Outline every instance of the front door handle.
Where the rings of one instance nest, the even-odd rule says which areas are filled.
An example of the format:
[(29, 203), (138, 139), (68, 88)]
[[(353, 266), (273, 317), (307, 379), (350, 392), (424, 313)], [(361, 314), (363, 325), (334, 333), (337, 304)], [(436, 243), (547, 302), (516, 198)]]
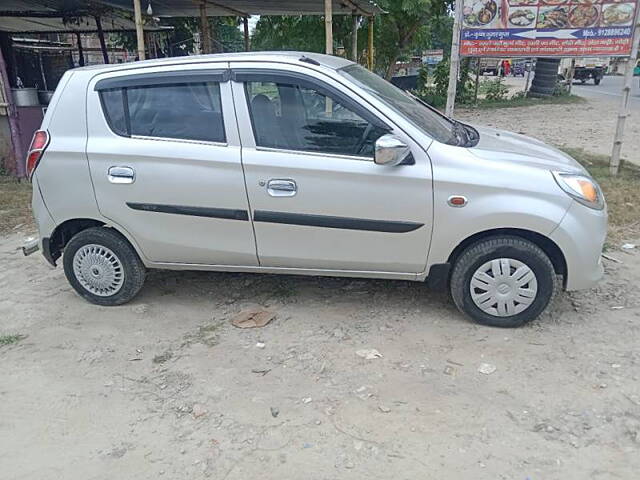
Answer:
[(277, 197), (288, 197), (295, 196), (297, 192), (297, 186), (295, 181), (291, 179), (270, 179), (267, 184), (267, 191), (270, 196)]
[(111, 166), (108, 170), (108, 178), (109, 182), (117, 184), (130, 184), (134, 182), (135, 178), (135, 172), (133, 168), (126, 166)]

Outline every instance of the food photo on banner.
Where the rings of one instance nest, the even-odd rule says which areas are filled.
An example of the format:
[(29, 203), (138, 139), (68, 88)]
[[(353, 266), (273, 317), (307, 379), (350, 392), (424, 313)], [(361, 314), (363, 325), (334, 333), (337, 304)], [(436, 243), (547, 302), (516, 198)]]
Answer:
[(633, 24), (639, 0), (464, 0), (462, 16), (460, 54), (466, 56), (629, 56), (632, 47)]

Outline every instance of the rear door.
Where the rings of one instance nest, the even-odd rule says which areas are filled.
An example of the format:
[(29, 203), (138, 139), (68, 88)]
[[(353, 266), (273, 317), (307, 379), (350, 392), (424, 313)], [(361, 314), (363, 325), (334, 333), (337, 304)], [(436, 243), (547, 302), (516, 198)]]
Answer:
[(165, 263), (257, 266), (254, 237), (248, 214), (248, 206), (240, 157), (240, 147), (226, 63), (219, 66), (190, 66), (188, 71), (166, 71), (166, 67), (119, 74), (99, 75), (90, 82), (87, 99), (88, 125), (87, 153), (98, 205), (102, 214), (127, 231), (147, 258), (153, 262)]
[[(276, 64), (259, 68), (252, 63), (232, 63), (233, 90), (243, 146), (242, 155), (260, 262), (262, 266), (290, 268), (405, 273), (422, 272), (425, 267), (431, 232), (432, 199), (430, 162), (424, 150), (390, 122), (330, 77), (319, 78), (306, 74), (304, 67), (288, 66), (286, 71)], [(388, 132), (396, 134), (409, 144), (413, 154), (410, 163), (394, 167), (377, 165), (372, 161), (375, 139)]]

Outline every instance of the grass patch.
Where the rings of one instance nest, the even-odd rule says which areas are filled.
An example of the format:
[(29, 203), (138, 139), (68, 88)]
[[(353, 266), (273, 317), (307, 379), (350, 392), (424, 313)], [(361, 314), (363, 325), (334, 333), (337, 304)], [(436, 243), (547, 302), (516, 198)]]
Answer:
[[(496, 100), (480, 99), (476, 105), (471, 105), (467, 108), (492, 109), (505, 108), (524, 107), (540, 105), (573, 104), (585, 103), (587, 101), (584, 98), (576, 95), (559, 95), (557, 96), (553, 96), (541, 98), (535, 98), (520, 96), (516, 96), (506, 99)], [(468, 107), (464, 104), (463, 109)]]
[(6, 234), (14, 230), (16, 226), (23, 225), (33, 227), (33, 219), (31, 211), (31, 184), (24, 181), (20, 182), (13, 178), (9, 177), (0, 177), (0, 234)]
[(0, 336), (0, 347), (14, 344), (26, 338), (26, 335), (15, 334), (13, 335), (4, 335)]
[(625, 235), (635, 235), (640, 228), (640, 168), (623, 160), (617, 176), (611, 176), (609, 172), (609, 156), (590, 153), (578, 148), (562, 148), (562, 150), (577, 160), (587, 169), (600, 185), (606, 198), (609, 216), (610, 236), (614, 241), (622, 240)]

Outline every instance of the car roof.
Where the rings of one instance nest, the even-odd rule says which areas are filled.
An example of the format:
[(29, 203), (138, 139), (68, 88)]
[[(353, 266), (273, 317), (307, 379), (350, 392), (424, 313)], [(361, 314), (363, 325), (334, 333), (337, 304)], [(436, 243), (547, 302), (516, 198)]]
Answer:
[(344, 58), (328, 55), (307, 52), (285, 51), (266, 51), (264, 52), (244, 52), (186, 56), (162, 58), (117, 64), (103, 64), (87, 66), (73, 69), (75, 71), (92, 71), (96, 73), (127, 70), (148, 67), (154, 67), (166, 65), (186, 65), (196, 63), (242, 61), (256, 61), (290, 63), (299, 63), (303, 57), (310, 59), (321, 65), (335, 70), (354, 63)]

